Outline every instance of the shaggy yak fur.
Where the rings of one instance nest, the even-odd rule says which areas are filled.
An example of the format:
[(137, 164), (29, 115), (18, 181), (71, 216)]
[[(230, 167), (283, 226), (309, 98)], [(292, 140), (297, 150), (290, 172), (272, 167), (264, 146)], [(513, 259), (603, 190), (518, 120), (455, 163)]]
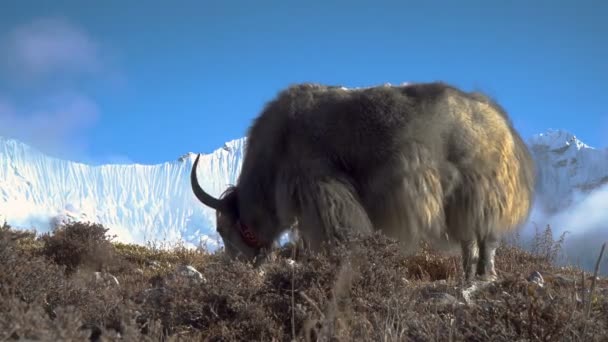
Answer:
[(217, 229), (230, 256), (252, 259), (269, 249), (283, 232), (295, 223), (305, 246), (317, 250), (345, 240), (350, 231), (365, 234), (378, 230), (408, 246), (423, 238), (457, 243), (462, 250), (465, 279), (470, 280), (476, 276), (495, 280), (494, 254), (500, 234), (516, 228), (528, 218), (533, 195), (535, 167), (526, 146), (512, 125), (505, 111), (482, 93), (467, 93), (444, 83), (424, 83), (401, 86), (384, 86), (356, 89), (310, 84), (294, 85), (283, 91), (265, 107), (248, 131), (246, 153), (237, 185), (231, 187), (219, 198), (212, 197), (199, 186), (196, 174), (198, 156), (191, 172), (192, 191), (203, 204), (216, 209)]

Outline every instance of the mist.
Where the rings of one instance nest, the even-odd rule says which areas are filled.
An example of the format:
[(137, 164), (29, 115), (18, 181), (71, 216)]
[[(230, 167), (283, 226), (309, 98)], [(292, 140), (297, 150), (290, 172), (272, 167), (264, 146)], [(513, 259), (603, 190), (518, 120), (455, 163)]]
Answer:
[[(577, 191), (573, 197), (573, 204), (566, 209), (553, 213), (548, 213), (541, 209), (542, 203), (536, 202), (530, 217), (521, 234), (525, 241), (530, 241), (536, 229), (542, 232), (548, 224), (551, 227), (555, 241), (564, 233), (566, 234), (561, 254), (557, 262), (562, 265), (574, 265), (579, 266), (591, 272), (593, 271), (603, 242), (608, 242), (608, 183), (589, 193), (584, 194)], [(604, 260), (600, 266), (600, 274), (608, 275), (608, 258), (604, 255)]]

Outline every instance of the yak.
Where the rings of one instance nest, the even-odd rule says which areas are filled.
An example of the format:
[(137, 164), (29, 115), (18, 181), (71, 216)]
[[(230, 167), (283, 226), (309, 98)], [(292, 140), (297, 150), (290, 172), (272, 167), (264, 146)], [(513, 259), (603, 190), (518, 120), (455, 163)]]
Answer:
[(191, 173), (191, 188), (198, 201), (216, 210), (216, 225), (228, 256), (253, 259), (272, 247), (283, 232), (297, 222), (297, 229), (306, 247), (316, 251), (344, 240), (349, 233), (366, 235), (379, 231), (407, 246), (422, 238), (442, 240), (461, 249), (464, 278), (497, 279), (494, 258), (501, 234), (519, 227), (529, 217), (535, 183), (535, 165), (528, 150), (504, 109), (486, 94), (479, 92), (466, 92), (443, 81), (400, 85), (385, 85), (351, 89), (343, 87), (308, 83), (290, 85), (266, 104), (247, 132), (245, 154), (237, 184), (229, 186), (218, 199), (210, 195), (198, 184), (196, 171), (200, 155), (195, 159)]

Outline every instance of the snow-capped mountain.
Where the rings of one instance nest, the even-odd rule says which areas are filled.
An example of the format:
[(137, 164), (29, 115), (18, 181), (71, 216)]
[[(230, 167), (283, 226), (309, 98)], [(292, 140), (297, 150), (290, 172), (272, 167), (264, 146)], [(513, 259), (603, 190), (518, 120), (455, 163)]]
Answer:
[(544, 211), (551, 213), (555, 213), (575, 204), (587, 194), (608, 183), (608, 149), (595, 149), (578, 140), (576, 136), (563, 130), (550, 130), (545, 133), (535, 135), (528, 142), (537, 165), (538, 182), (537, 193), (538, 201)]
[[(18, 141), (0, 138), (0, 214), (13, 226), (27, 229), (34, 228), (41, 232), (48, 230), (55, 220), (81, 220), (101, 223), (110, 229), (110, 234), (116, 234), (119, 241), (142, 243), (149, 241), (165, 241), (171, 243), (181, 240), (190, 245), (198, 245), (203, 240), (212, 250), (218, 241), (213, 210), (198, 203), (191, 191), (188, 177), (196, 154), (189, 153), (173, 161), (155, 165), (141, 165), (137, 164), (92, 166), (49, 157)], [(543, 212), (551, 214), (572, 207), (584, 199), (586, 194), (608, 182), (608, 149), (595, 149), (586, 145), (567, 132), (551, 130), (532, 137), (528, 142), (537, 163), (539, 178), (537, 198)], [(219, 196), (228, 184), (235, 184), (240, 171), (246, 141), (244, 138), (231, 141), (215, 151), (202, 156), (197, 173), (202, 186), (215, 196)]]
[[(200, 204), (192, 194), (189, 181), (189, 174), (196, 155), (190, 152), (174, 161), (156, 165), (111, 165), (91, 166), (49, 157), (18, 141), (0, 138), (0, 214), (12, 226), (27, 229), (35, 229), (39, 232), (48, 231), (56, 221), (77, 220), (101, 223), (109, 229), (111, 234), (116, 234), (118, 241), (141, 243), (148, 241), (164, 242), (171, 244), (181, 240), (187, 244), (198, 246), (202, 240), (212, 249), (217, 240), (214, 227), (215, 216), (212, 210)], [(240, 169), (245, 139), (238, 139), (229, 142), (216, 151), (202, 156), (197, 170), (201, 185), (213, 195), (219, 196), (228, 184), (235, 184)]]

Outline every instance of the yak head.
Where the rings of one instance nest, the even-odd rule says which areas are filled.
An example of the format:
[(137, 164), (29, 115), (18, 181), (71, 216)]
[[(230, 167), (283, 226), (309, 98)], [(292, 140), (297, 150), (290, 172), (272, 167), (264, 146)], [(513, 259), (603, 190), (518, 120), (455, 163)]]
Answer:
[(264, 252), (269, 250), (272, 244), (265, 241), (249, 226), (244, 221), (240, 214), (238, 199), (238, 192), (236, 187), (231, 187), (219, 198), (215, 198), (202, 189), (197, 180), (196, 172), (200, 156), (198, 155), (193, 165), (191, 173), (191, 186), (194, 194), (201, 203), (216, 210), (216, 228), (223, 241), (227, 255), (232, 258), (237, 258), (246, 261), (253, 261), (260, 258)]

